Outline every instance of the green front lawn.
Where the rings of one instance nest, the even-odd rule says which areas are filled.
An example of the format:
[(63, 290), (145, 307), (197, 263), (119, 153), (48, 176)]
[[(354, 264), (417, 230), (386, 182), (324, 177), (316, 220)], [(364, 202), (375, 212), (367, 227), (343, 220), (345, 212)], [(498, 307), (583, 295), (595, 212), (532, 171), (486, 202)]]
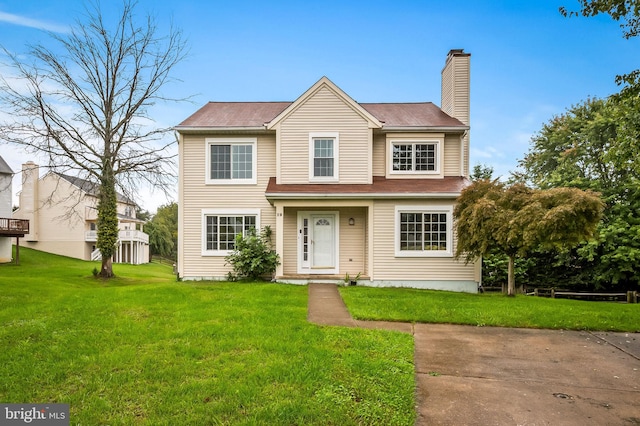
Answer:
[(380, 288), (344, 287), (339, 290), (353, 317), (364, 320), (385, 320), (411, 322), (464, 324), (479, 326), (491, 326), (560, 329), (614, 331), (640, 332), (640, 304), (627, 304), (611, 302), (597, 302), (547, 298), (519, 295), (515, 297), (507, 297), (500, 294), (471, 294), (398, 288)]
[(0, 264), (0, 402), (30, 403), (55, 402), (71, 404), (71, 424), (135, 424), (170, 425), (262, 424), (297, 424), (340, 425), (359, 424), (412, 425), (415, 419), (414, 400), (413, 340), (410, 334), (312, 325), (307, 322), (307, 287), (268, 284), (178, 283), (168, 267), (160, 265), (114, 265), (116, 279), (106, 282), (92, 278), (91, 271), (98, 263), (84, 262), (21, 248), (21, 266)]

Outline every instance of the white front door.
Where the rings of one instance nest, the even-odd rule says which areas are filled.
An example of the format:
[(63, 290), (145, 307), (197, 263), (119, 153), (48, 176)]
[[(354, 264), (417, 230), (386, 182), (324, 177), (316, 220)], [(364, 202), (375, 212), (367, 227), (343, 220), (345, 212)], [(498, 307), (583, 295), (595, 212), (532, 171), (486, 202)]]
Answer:
[(338, 272), (337, 263), (338, 243), (337, 224), (338, 216), (336, 212), (299, 212), (299, 239), (298, 243), (299, 253), (299, 265), (298, 272), (305, 274), (334, 274)]

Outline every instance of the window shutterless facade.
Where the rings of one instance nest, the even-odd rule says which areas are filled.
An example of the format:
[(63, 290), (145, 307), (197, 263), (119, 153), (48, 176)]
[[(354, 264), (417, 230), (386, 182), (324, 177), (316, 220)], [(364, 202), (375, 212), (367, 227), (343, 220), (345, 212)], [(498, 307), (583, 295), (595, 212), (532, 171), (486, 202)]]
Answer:
[(396, 207), (395, 217), (396, 223), (396, 256), (406, 257), (452, 256), (452, 211), (450, 207)]
[(337, 132), (320, 133), (314, 132), (309, 134), (309, 177), (310, 181), (324, 182), (333, 182), (338, 181), (338, 156), (339, 138)]
[(256, 147), (257, 143), (256, 138), (206, 138), (206, 162), (207, 166), (206, 183), (225, 184), (256, 184), (256, 179), (257, 162), (256, 157)]
[(224, 210), (203, 210), (202, 214), (203, 228), (203, 240), (202, 255), (227, 255), (230, 251), (234, 249), (236, 235), (241, 234), (245, 235), (248, 230), (252, 228), (259, 229), (259, 210), (234, 211)]

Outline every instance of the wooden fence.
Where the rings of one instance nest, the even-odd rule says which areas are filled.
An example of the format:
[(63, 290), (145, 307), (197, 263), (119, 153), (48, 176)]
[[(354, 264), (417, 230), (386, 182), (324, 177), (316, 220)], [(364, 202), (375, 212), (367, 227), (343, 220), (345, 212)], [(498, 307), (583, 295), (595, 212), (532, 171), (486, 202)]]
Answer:
[(582, 292), (563, 291), (552, 288), (536, 288), (533, 293), (534, 296), (557, 298), (565, 298), (582, 300), (605, 301), (615, 301), (631, 303), (638, 303), (638, 291), (631, 291), (615, 293)]

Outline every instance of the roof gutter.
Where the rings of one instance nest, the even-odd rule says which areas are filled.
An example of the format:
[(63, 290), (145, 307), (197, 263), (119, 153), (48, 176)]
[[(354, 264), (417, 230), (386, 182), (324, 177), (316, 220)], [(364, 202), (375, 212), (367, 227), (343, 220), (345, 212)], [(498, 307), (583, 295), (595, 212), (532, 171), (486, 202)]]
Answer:
[(196, 134), (200, 133), (221, 132), (256, 132), (265, 133), (269, 132), (264, 125), (260, 126), (223, 126), (218, 127), (188, 126), (176, 126), (172, 129), (183, 134)]
[(434, 132), (457, 133), (463, 133), (469, 130), (471, 126), (385, 126), (377, 131), (384, 133), (391, 132)]
[(319, 199), (404, 199), (427, 198), (429, 199), (448, 198), (457, 198), (461, 192), (422, 193), (279, 193), (267, 193), (264, 194), (268, 200), (296, 200)]

